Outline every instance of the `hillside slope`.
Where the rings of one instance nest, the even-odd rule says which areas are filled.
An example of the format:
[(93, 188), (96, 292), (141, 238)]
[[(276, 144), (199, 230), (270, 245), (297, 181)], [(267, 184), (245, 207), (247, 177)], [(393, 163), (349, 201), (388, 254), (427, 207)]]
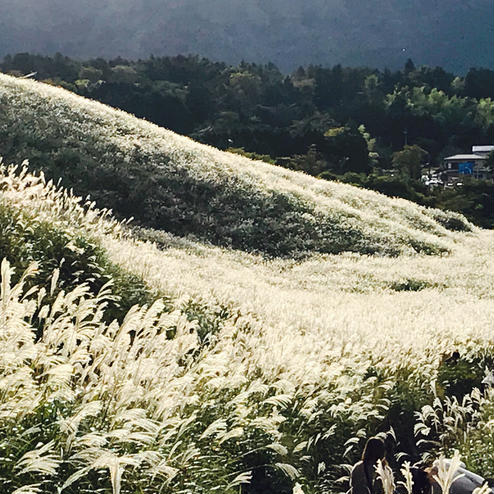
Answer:
[(352, 66), (401, 67), (410, 56), (419, 64), (443, 66), (449, 70), (463, 72), (474, 66), (491, 67), (494, 61), (491, 39), (493, 30), (493, 8), (491, 0), (472, 0), (465, 2), (415, 0), (414, 2), (383, 0), (358, 1), (324, 0), (272, 0), (268, 2), (231, 0), (127, 0), (100, 2), (89, 0), (81, 3), (58, 0), (0, 0), (0, 55), (22, 51), (35, 51), (50, 55), (58, 51), (75, 57), (141, 57), (195, 53), (215, 59), (235, 63), (246, 60), (258, 63), (274, 62), (284, 70), (294, 70), (298, 65), (339, 63)]
[(99, 207), (112, 208), (119, 217), (134, 217), (138, 223), (180, 235), (187, 235), (219, 245), (276, 256), (304, 256), (312, 252), (333, 253), (348, 251), (359, 253), (393, 255), (408, 251), (434, 254), (450, 251), (451, 230), (471, 230), (472, 226), (460, 215), (424, 208), (404, 200), (392, 199), (376, 193), (337, 183), (324, 181), (261, 162), (256, 162), (200, 144), (122, 112), (83, 98), (62, 89), (27, 80), (0, 75), (0, 153), (8, 162), (29, 159), (31, 167), (41, 169), (51, 178), (63, 178), (63, 186), (72, 188), (80, 195), (90, 194)]
[[(145, 243), (125, 234), (125, 228), (71, 195), (36, 176), (2, 167), (0, 171), (0, 251), (2, 258), (0, 296), (0, 487), (9, 492), (53, 493), (114, 492), (209, 494), (323, 493), (347, 490), (340, 480), (348, 464), (358, 460), (367, 437), (379, 433), (388, 443), (388, 460), (399, 478), (398, 453), (413, 461), (458, 449), (470, 470), (493, 476), (492, 417), (493, 389), (478, 390), (486, 371), (493, 368), (493, 232), (477, 230), (467, 233), (452, 233), (443, 239), (452, 253), (444, 256), (402, 255), (396, 258), (352, 254), (314, 255), (304, 260), (275, 259), (205, 244), (149, 229), (137, 233), (155, 243)], [(138, 301), (118, 322), (109, 314), (116, 297)]]

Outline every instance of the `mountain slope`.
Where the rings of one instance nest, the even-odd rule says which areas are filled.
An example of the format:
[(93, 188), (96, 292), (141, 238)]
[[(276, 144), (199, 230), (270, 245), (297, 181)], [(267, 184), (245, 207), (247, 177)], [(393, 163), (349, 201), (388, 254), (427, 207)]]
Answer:
[(25, 51), (52, 54), (57, 51), (75, 57), (140, 57), (194, 53), (218, 60), (237, 63), (243, 59), (258, 63), (274, 62), (285, 70), (291, 70), (300, 65), (341, 63), (348, 66), (364, 65), (368, 66), (398, 68), (410, 57), (420, 64), (438, 65), (454, 72), (465, 72), (472, 66), (490, 67), (494, 62), (492, 43), (494, 10), (491, 0), (471, 0), (467, 2), (444, 0), (406, 2), (402, 0), (341, 1), (313, 0), (308, 2), (272, 0), (268, 2), (231, 0), (134, 0), (98, 2), (91, 0), (82, 3), (57, 0), (0, 0), (0, 55)]
[[(303, 261), (265, 258), (147, 230), (139, 233), (156, 243), (145, 243), (122, 233), (122, 227), (41, 178), (1, 168), (0, 173), (0, 251), (2, 258), (0, 292), (0, 444), (5, 453), (0, 456), (0, 483), (11, 491), (39, 493), (123, 492), (205, 494), (211, 492), (258, 494), (302, 492), (309, 494), (341, 491), (346, 464), (359, 460), (366, 437), (379, 433), (392, 449), (413, 461), (458, 449), (469, 468), (489, 476), (492, 470), (492, 388), (478, 391), (486, 369), (492, 369), (493, 263), (491, 230), (451, 234), (447, 240), (452, 252), (449, 256), (404, 255), (394, 258), (353, 254), (315, 255)], [(131, 308), (120, 323), (106, 317), (114, 296), (123, 295), (118, 285), (93, 290), (106, 265), (93, 260), (95, 247), (124, 272), (138, 277), (159, 300)], [(399, 480), (398, 465), (390, 452), (388, 458)], [(21, 279), (22, 269), (30, 261), (38, 261)], [(39, 286), (30, 286), (34, 276)]]
[(111, 208), (121, 217), (134, 216), (140, 224), (180, 235), (188, 235), (220, 245), (277, 256), (303, 256), (312, 252), (335, 253), (346, 251), (395, 255), (409, 250), (430, 254), (448, 251), (454, 237), (449, 230), (469, 230), (473, 228), (461, 215), (424, 208), (404, 200), (393, 199), (347, 185), (324, 181), (261, 162), (256, 162), (200, 144), (144, 121), (58, 88), (31, 81), (0, 75), (0, 154), (8, 161), (30, 160), (31, 167), (43, 169), (49, 177), (62, 178), (64, 186), (73, 188), (80, 195), (90, 194), (99, 207)]

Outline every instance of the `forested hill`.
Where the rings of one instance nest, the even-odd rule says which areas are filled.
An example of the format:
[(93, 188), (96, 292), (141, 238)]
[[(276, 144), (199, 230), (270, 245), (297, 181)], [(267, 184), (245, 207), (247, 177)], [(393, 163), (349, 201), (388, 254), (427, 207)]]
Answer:
[[(243, 63), (233, 66), (194, 56), (156, 57), (134, 61), (119, 58), (111, 60), (97, 59), (78, 61), (59, 54), (53, 57), (21, 53), (3, 58), (0, 70), (18, 76), (27, 75), (121, 109), (204, 143), (328, 179), (343, 181), (414, 201), (422, 205), (458, 211), (480, 226), (494, 226), (494, 185), (492, 180), (464, 180), (462, 187), (429, 189), (421, 181), (421, 175), (439, 167), (443, 157), (467, 152), (476, 144), (491, 144), (494, 126), (494, 71), (487, 69), (472, 69), (462, 78), (439, 67), (415, 66), (411, 59), (398, 71), (364, 68), (305, 66), (286, 77), (274, 64), (261, 65)], [(0, 154), (10, 155), (9, 140), (0, 145)]]
[(439, 65), (456, 72), (464, 73), (472, 66), (491, 67), (494, 62), (492, 42), (494, 15), (492, 0), (453, 1), (449, 0), (369, 0), (365, 2), (353, 0), (271, 0), (267, 2), (256, 0), (138, 0), (67, 2), (63, 0), (0, 0), (0, 56), (12, 52), (36, 50), (47, 55), (59, 51), (70, 56), (87, 57), (103, 56), (110, 57), (123, 56), (132, 58), (190, 53), (198, 53), (209, 58), (235, 63), (245, 60), (275, 63), (286, 71), (308, 63), (358, 65), (398, 68), (410, 57), (422, 64)]

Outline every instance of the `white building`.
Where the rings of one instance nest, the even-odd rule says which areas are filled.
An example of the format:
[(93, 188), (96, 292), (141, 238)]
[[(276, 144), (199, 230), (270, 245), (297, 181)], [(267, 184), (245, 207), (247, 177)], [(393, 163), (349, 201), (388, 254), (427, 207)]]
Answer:
[(487, 179), (491, 175), (486, 165), (487, 156), (491, 150), (494, 150), (494, 146), (473, 146), (473, 149), (478, 150), (477, 152), (470, 154), (459, 154), (447, 157), (444, 160), (444, 165), (443, 170), (447, 177), (446, 182), (456, 181), (457, 178), (463, 176), (470, 176), (477, 179)]
[(487, 156), (490, 152), (494, 151), (494, 145), (478, 145), (476, 146), (472, 146), (472, 153), (478, 155), (483, 156)]

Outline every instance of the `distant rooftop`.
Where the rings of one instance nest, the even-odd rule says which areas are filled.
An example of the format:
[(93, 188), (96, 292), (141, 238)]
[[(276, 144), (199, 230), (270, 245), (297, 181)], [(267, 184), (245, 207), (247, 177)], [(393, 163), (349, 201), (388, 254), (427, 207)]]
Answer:
[(494, 151), (494, 145), (478, 145), (476, 146), (472, 146), (472, 151), (474, 154), (477, 153), (488, 153), (492, 151)]
[(487, 156), (483, 156), (475, 154), (458, 154), (456, 155), (455, 155), (444, 158), (445, 161), (460, 160), (485, 160)]

